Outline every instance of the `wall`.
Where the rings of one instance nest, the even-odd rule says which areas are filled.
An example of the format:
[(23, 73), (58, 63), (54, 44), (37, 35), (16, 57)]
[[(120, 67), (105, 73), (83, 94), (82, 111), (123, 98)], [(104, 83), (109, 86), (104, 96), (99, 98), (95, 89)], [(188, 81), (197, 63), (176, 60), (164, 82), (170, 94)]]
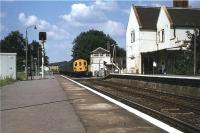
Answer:
[(109, 79), (106, 79), (113, 82), (120, 83), (126, 85), (128, 85), (132, 87), (134, 86), (135, 87), (148, 89), (155, 90), (163, 92), (167, 92), (173, 94), (181, 95), (186, 96), (196, 97), (199, 98), (200, 96), (200, 88), (198, 87), (183, 86), (179, 85), (164, 84), (162, 83), (148, 82), (142, 81), (130, 79), (122, 79), (113, 78)]
[[(128, 73), (132, 73), (136, 71), (134, 70), (137, 69), (137, 62), (135, 58), (136, 58), (139, 56), (140, 56), (139, 49), (139, 25), (132, 6), (131, 7), (130, 14), (127, 28), (126, 35), (126, 65), (127, 71)], [(131, 40), (131, 33), (134, 29), (135, 33), (135, 42), (132, 43)], [(134, 57), (134, 58), (130, 58), (133, 57)]]
[(0, 79), (5, 79), (3, 78), (9, 77), (15, 79), (16, 79), (16, 53), (0, 53)]
[(106, 56), (106, 54), (103, 54), (103, 56), (100, 56), (100, 53), (99, 56), (95, 56), (91, 55), (90, 60), (90, 70), (93, 74), (93, 77), (95, 75), (95, 71), (99, 71), (98, 72), (100, 71), (98, 70), (103, 68), (104, 70), (104, 64), (103, 63), (104, 61), (108, 64), (112, 63), (111, 62), (111, 58), (109, 53), (109, 56)]

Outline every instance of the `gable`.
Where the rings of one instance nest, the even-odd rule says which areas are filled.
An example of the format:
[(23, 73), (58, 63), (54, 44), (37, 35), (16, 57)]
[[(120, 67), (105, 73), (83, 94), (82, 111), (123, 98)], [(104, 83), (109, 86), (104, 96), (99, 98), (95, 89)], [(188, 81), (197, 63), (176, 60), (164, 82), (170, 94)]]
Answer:
[(98, 47), (98, 48), (92, 51), (91, 53), (95, 54), (102, 53), (109, 53), (109, 51), (100, 47)]

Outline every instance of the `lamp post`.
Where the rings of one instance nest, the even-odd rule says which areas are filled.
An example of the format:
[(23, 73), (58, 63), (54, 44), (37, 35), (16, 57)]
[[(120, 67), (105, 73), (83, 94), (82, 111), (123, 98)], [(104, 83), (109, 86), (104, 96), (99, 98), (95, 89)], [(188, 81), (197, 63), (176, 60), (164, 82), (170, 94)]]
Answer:
[(98, 76), (100, 76), (101, 69), (100, 65), (101, 66), (100, 62), (103, 60), (101, 58), (99, 61), (99, 72)]
[(112, 73), (113, 71), (114, 59), (114, 58), (116, 54), (116, 45), (114, 44), (110, 45), (113, 46), (113, 50), (112, 53), (113, 51), (112, 64)]
[(29, 25), (26, 29), (26, 58), (25, 63), (26, 61), (25, 66), (26, 81), (27, 79), (28, 81), (28, 72), (27, 69), (28, 71), (27, 67), (28, 53), (28, 34), (27, 30), (30, 28), (34, 27), (34, 29), (36, 29), (38, 28), (34, 25), (30, 26)]

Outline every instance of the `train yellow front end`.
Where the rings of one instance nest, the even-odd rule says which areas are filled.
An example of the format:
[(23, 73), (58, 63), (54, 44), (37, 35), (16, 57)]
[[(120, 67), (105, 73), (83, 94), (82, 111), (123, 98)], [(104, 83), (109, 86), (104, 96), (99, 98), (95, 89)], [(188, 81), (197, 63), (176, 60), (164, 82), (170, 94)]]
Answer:
[(73, 71), (77, 73), (82, 73), (87, 72), (88, 68), (87, 63), (87, 61), (83, 59), (78, 59), (74, 61), (73, 64)]

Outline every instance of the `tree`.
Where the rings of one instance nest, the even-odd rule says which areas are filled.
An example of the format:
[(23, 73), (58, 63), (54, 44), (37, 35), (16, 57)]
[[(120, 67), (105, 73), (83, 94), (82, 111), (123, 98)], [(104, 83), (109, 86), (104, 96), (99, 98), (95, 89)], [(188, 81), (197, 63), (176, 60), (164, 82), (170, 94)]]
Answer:
[[(112, 39), (109, 35), (107, 35), (101, 31), (94, 30), (90, 30), (86, 32), (82, 32), (74, 39), (73, 44), (74, 44), (72, 49), (73, 55), (72, 53), (73, 60), (80, 58), (86, 59), (89, 63), (90, 59), (90, 52), (94, 50), (99, 47), (101, 47), (105, 49), (107, 49), (107, 44), (109, 43), (111, 45), (113, 44), (116, 45), (117, 56), (124, 56), (125, 54), (125, 50), (121, 48), (118, 47), (116, 41)], [(111, 46), (111, 51), (112, 51), (112, 47)], [(112, 52), (110, 53), (112, 54)]]
[[(175, 74), (185, 74), (192, 75), (194, 71), (193, 69), (194, 67), (194, 43), (195, 35), (191, 33), (188, 30), (186, 33), (188, 38), (190, 39), (190, 43), (189, 47), (185, 50), (180, 50), (176, 52), (174, 56), (176, 57), (176, 63), (174, 67), (175, 68), (174, 71)], [(197, 56), (196, 65), (196, 71), (199, 75), (200, 73), (200, 57), (199, 59), (200, 55), (200, 35), (198, 34), (196, 38), (196, 58)]]
[[(199, 73), (200, 75), (200, 28), (196, 28), (197, 35), (196, 38), (196, 58), (197, 56), (196, 61), (196, 65), (197, 73)], [(189, 32), (186, 32), (189, 39), (191, 39), (191, 45), (190, 45), (188, 50), (191, 51), (190, 57), (191, 55), (192, 59), (191, 57), (191, 61), (193, 61), (192, 57), (193, 59), (194, 57), (194, 46), (195, 36), (194, 32), (193, 34)], [(194, 62), (193, 63), (194, 65)]]
[(22, 34), (18, 31), (14, 31), (10, 33), (4, 38), (4, 39), (0, 41), (0, 44), (1, 52), (10, 53), (17, 53), (17, 69), (18, 71), (22, 71), (24, 70), (25, 60), (25, 39), (23, 38), (23, 34)]
[[(29, 58), (28, 63), (30, 68), (30, 66), (31, 62), (30, 64), (31, 58), (30, 60), (32, 54), (33, 57), (33, 64), (35, 62), (37, 65), (38, 63), (38, 52), (39, 54), (39, 63), (41, 66), (42, 62), (42, 53), (41, 49), (42, 49), (40, 44), (38, 43), (40, 42), (38, 42), (34, 40), (35, 41), (31, 41), (33, 42), (29, 44), (28, 49), (28, 56)], [(44, 65), (48, 65), (49, 63), (49, 57), (45, 55), (47, 54), (45, 52), (44, 54)], [(36, 61), (37, 61), (36, 63), (34, 60), (34, 58), (37, 59)]]
[[(5, 38), (0, 41), (0, 44), (1, 52), (8, 53), (17, 53), (17, 71), (24, 71), (25, 69), (25, 55), (26, 41), (22, 34), (18, 31), (13, 31), (7, 35)], [(28, 45), (28, 65), (30, 68), (30, 52), (32, 45), (33, 47), (33, 53), (32, 51), (33, 58), (37, 58), (38, 52), (38, 48), (40, 48), (40, 54), (39, 52), (40, 57), (42, 57), (41, 51), (41, 47), (38, 42), (34, 41), (32, 43)], [(45, 55), (44, 62), (45, 60), (45, 65), (49, 64), (48, 63), (48, 56)], [(41, 58), (40, 59), (40, 65), (41, 63)]]

